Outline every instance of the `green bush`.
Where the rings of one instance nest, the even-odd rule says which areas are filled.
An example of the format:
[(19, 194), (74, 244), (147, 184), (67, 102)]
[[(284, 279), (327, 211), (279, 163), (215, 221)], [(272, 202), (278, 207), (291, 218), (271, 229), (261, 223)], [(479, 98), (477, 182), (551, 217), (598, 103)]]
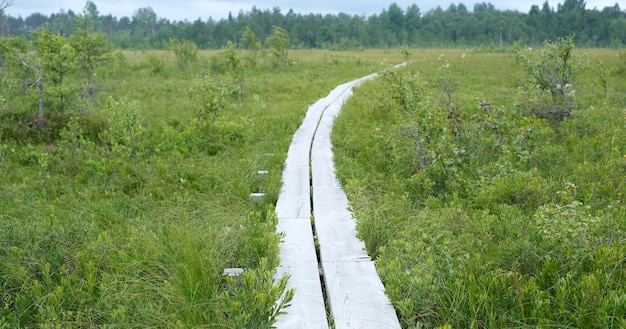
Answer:
[(530, 110), (532, 114), (538, 117), (558, 121), (572, 117), (572, 111), (576, 106), (576, 77), (584, 67), (582, 60), (574, 53), (574, 34), (554, 42), (545, 42), (538, 58), (534, 58), (529, 50), (518, 50), (516, 54), (517, 61), (530, 76), (531, 82), (525, 87), (523, 96), (526, 108)]
[(174, 39), (170, 39), (170, 49), (173, 50), (179, 67), (182, 71), (188, 69), (195, 67), (198, 63), (199, 51), (198, 46), (194, 42), (187, 40), (181, 41)]
[[(321, 63), (314, 54), (305, 55), (302, 62), (280, 72), (260, 61), (254, 73), (246, 76), (246, 91), (259, 96), (239, 98), (227, 72), (211, 74), (210, 81), (225, 89), (214, 121), (210, 110), (203, 124), (194, 114), (208, 94), (199, 91), (194, 104), (185, 92), (198, 86), (200, 74), (172, 73), (160, 53), (119, 52), (106, 70), (103, 66), (95, 72), (104, 81), (90, 99), (88, 110), (81, 101), (69, 107), (83, 110), (49, 114), (47, 125), (41, 128), (33, 126), (32, 99), (28, 92), (8, 96), (0, 117), (0, 265), (0, 327), (30, 327), (83, 328), (87, 327), (176, 328), (216, 326), (222, 328), (269, 328), (288, 304), (293, 292), (286, 290), (286, 279), (274, 281), (272, 272), (278, 262), (278, 244), (273, 207), (281, 187), (281, 172), (288, 145), (309, 104), (337, 84), (368, 73), (366, 65), (331, 66), (335, 75), (323, 74), (330, 65)], [(246, 268), (240, 278), (223, 277), (226, 267)], [(163, 74), (155, 75), (147, 59), (153, 55), (159, 60), (155, 67), (165, 64)], [(250, 192), (266, 192), (264, 202), (249, 201)], [(68, 81), (84, 79), (73, 71)], [(269, 170), (269, 174), (259, 179), (257, 170)], [(378, 51), (375, 58), (388, 57)]]
[[(159, 75), (165, 73), (166, 65), (165, 66), (165, 61), (163, 57), (156, 54), (150, 53), (146, 55), (146, 65), (150, 70), (152, 74)], [(118, 64), (123, 66), (123, 63)]]
[[(419, 88), (420, 101), (406, 107), (415, 94), (410, 83), (399, 84), (402, 73), (390, 74), (355, 91), (337, 120), (333, 144), (340, 177), (358, 219), (357, 231), (374, 257), (387, 293), (395, 307), (404, 328), (496, 328), (556, 326), (586, 328), (621, 328), (624, 324), (624, 263), (626, 230), (626, 211), (623, 195), (626, 171), (626, 143), (622, 104), (590, 93), (584, 99), (593, 106), (577, 107), (576, 120), (544, 120), (521, 115), (511, 101), (517, 87), (515, 79), (507, 80), (506, 75), (517, 76), (524, 72), (503, 55), (491, 55), (467, 68), (452, 62), (450, 69), (419, 60), (414, 66), (422, 71), (413, 75), (426, 77)], [(571, 79), (577, 70), (563, 72), (558, 51), (535, 62), (539, 79)], [(536, 110), (547, 104), (559, 104), (562, 90), (555, 84), (536, 87), (536, 95), (522, 101), (536, 101)], [(438, 80), (439, 75), (458, 81), (452, 97), (448, 97)], [(608, 95), (620, 89), (609, 80), (606, 85)], [(580, 75), (579, 85), (588, 85), (592, 75)], [(441, 102), (437, 96), (443, 89), (446, 102)], [(483, 91), (488, 89), (494, 99), (488, 100)], [(454, 100), (455, 113), (446, 110)], [(550, 46), (545, 52), (560, 50)]]

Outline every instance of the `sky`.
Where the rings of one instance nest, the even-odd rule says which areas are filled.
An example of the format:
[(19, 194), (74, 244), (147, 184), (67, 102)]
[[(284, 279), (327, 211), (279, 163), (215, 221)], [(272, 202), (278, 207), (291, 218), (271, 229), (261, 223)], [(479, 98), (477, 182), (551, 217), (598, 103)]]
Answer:
[[(284, 15), (292, 8), (296, 13), (306, 14), (310, 13), (335, 14), (342, 12), (354, 15), (362, 15), (369, 16), (380, 12), (394, 2), (404, 9), (415, 3), (423, 13), (440, 6), (445, 10), (453, 3), (457, 4), (462, 3), (471, 11), (475, 3), (491, 3), (499, 10), (517, 10), (521, 12), (528, 12), (532, 5), (542, 6), (545, 0), (496, 0), (486, 1), (462, 0), (452, 1), (430, 0), (392, 0), (388, 1), (372, 0), (301, 0), (297, 1), (291, 0), (137, 0), (92, 0), (96, 5), (101, 15), (111, 14), (119, 18), (125, 16), (132, 17), (133, 13), (139, 8), (151, 7), (159, 18), (181, 21), (185, 20), (193, 21), (199, 18), (204, 21), (210, 17), (216, 20), (227, 17), (230, 11), (235, 16), (242, 10), (247, 13), (254, 6), (261, 10), (279, 7)], [(33, 13), (38, 12), (46, 15), (71, 10), (79, 14), (83, 9), (87, 0), (13, 0), (13, 5), (5, 9), (5, 13), (15, 17), (20, 16), (25, 17)], [(586, 0), (586, 9), (601, 8), (613, 6), (623, 0)], [(564, 1), (548, 0), (550, 6), (556, 9), (558, 4)], [(626, 5), (622, 2), (621, 8), (625, 9)]]

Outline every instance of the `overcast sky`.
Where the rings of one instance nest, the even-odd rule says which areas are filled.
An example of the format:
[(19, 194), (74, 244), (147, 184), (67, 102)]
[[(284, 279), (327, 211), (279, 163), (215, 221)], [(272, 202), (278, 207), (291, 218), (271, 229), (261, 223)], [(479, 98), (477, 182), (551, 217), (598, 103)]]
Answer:
[[(492, 3), (498, 10), (516, 10), (527, 13), (533, 4), (541, 6), (546, 0), (503, 0), (481, 1), (469, 0), (459, 1), (413, 0), (382, 1), (378, 0), (272, 0), (129, 0), (93, 0), (101, 14), (111, 14), (119, 18), (125, 16), (131, 17), (137, 8), (151, 7), (160, 18), (167, 18), (171, 20), (187, 20), (192, 21), (200, 18), (204, 20), (211, 17), (217, 20), (227, 17), (230, 11), (235, 15), (242, 10), (247, 13), (255, 4), (258, 9), (271, 9), (278, 6), (283, 14), (292, 9), (297, 13), (344, 13), (368, 16), (380, 12), (394, 2), (404, 9), (414, 3), (419, 7), (422, 14), (438, 6), (447, 9), (451, 3), (463, 3), (471, 11), (474, 5), (481, 2)], [(25, 17), (35, 12), (46, 14), (57, 13), (61, 10), (68, 11), (70, 9), (79, 14), (85, 6), (86, 0), (13, 0), (13, 5), (5, 9), (5, 14)], [(596, 6), (599, 10), (607, 6), (612, 6), (624, 0), (588, 0), (586, 8), (592, 10)], [(548, 3), (555, 8), (564, 1), (553, 0)], [(626, 7), (622, 2), (622, 10)]]

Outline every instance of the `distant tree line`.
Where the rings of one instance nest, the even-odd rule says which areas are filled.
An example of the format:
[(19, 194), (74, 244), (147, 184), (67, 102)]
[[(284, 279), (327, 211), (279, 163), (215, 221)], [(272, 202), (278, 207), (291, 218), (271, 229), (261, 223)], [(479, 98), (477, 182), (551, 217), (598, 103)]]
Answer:
[[(418, 47), (457, 47), (461, 46), (498, 47), (519, 43), (531, 45), (574, 34), (576, 44), (583, 47), (620, 47), (626, 44), (626, 14), (617, 3), (611, 7), (588, 9), (584, 0), (566, 0), (555, 8), (547, 1), (541, 6), (533, 4), (528, 13), (508, 10), (498, 10), (490, 3), (476, 3), (471, 11), (463, 4), (451, 4), (446, 10), (439, 7), (424, 13), (414, 4), (405, 9), (394, 3), (380, 13), (368, 16), (344, 14), (299, 14), (290, 9), (285, 15), (278, 6), (270, 10), (254, 7), (249, 11), (241, 11), (236, 15), (231, 14), (226, 18), (189, 21), (173, 21), (158, 17), (151, 7), (137, 9), (131, 17), (117, 17), (110, 15), (101, 15), (93, 2), (88, 1), (85, 7), (88, 15), (95, 18), (94, 25), (95, 31), (106, 35), (115, 46), (122, 49), (168, 49), (171, 39), (190, 40), (203, 49), (216, 49), (225, 47), (228, 41), (240, 43), (247, 27), (262, 41), (270, 35), (274, 26), (280, 26), (288, 32), (293, 47), (300, 48), (352, 49), (367, 48), (384, 48), (401, 46)], [(47, 24), (51, 32), (69, 35), (75, 33), (77, 14), (70, 10), (47, 16), (36, 12), (25, 18), (10, 16), (10, 7), (0, 11), (0, 36), (22, 36), (30, 39), (32, 32), (40, 30)], [(207, 15), (211, 13), (197, 13)]]

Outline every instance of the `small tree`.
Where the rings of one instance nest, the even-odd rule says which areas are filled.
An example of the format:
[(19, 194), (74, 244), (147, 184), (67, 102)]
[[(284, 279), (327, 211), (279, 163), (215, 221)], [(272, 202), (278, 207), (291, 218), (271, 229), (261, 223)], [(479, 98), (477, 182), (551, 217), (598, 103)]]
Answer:
[(198, 61), (199, 50), (197, 46), (194, 42), (187, 40), (181, 41), (174, 39), (170, 39), (170, 49), (174, 51), (179, 67), (182, 71), (196, 65)]
[(76, 56), (80, 67), (85, 74), (87, 87), (86, 92), (86, 96), (91, 96), (93, 89), (93, 72), (102, 63), (111, 59), (112, 48), (109, 44), (105, 35), (95, 32), (93, 26), (92, 17), (88, 12), (86, 7), (84, 14), (76, 17), (78, 25), (75, 31), (70, 38), (70, 42), (76, 52)]
[(227, 41), (227, 47), (222, 50), (222, 57), (223, 55), (227, 66), (227, 73), (233, 81), (238, 87), (238, 95), (240, 100), (243, 98), (244, 70), (240, 54), (238, 53), (236, 44), (231, 41)]
[(20, 56), (15, 56), (19, 54), (26, 54), (28, 51), (28, 41), (22, 37), (4, 37), (0, 39), (0, 94), (2, 94), (6, 97), (10, 97), (10, 94), (15, 94), (15, 89), (19, 87), (21, 83), (19, 74), (21, 65)]
[(18, 53), (17, 57), (18, 55), (23, 66), (34, 73), (36, 78), (28, 84), (31, 88), (37, 85), (38, 95), (38, 114), (37, 123), (39, 128), (42, 128), (45, 122), (44, 111), (44, 80), (42, 67), (41, 63), (41, 59), (37, 59), (37, 65), (30, 64), (25, 60), (23, 55)]
[(0, 98), (5, 97), (12, 98), (19, 94), (22, 94), (24, 89), (30, 89), (37, 88), (39, 94), (38, 113), (37, 125), (41, 128), (44, 124), (44, 97), (43, 90), (44, 86), (43, 73), (40, 59), (34, 59), (28, 56), (28, 43), (26, 39), (21, 37), (1, 38), (0, 41), (0, 78)]
[(247, 26), (242, 33), (241, 41), (241, 45), (243, 49), (244, 49), (248, 52), (245, 57), (246, 61), (250, 67), (254, 68), (257, 64), (257, 59), (263, 50), (261, 43), (258, 39), (255, 33)]
[(69, 88), (65, 82), (67, 75), (75, 69), (77, 65), (77, 54), (76, 50), (70, 43), (68, 39), (60, 34), (50, 32), (47, 23), (42, 30), (33, 33), (38, 55), (41, 61), (41, 68), (43, 72), (43, 80), (49, 80), (52, 84), (51, 89), (51, 93), (58, 97), (58, 104), (61, 111), (65, 111), (68, 100), (73, 93), (72, 88)]
[(410, 58), (411, 54), (409, 47), (406, 45), (402, 45), (400, 49), (401, 52), (403, 56), (405, 62), (408, 62), (409, 58)]
[(575, 46), (573, 40), (574, 34), (566, 38), (561, 38), (555, 42), (544, 42), (544, 48), (536, 58), (530, 50), (518, 50), (516, 54), (517, 60), (524, 70), (529, 74), (531, 79), (530, 84), (526, 91), (527, 104), (533, 114), (540, 118), (544, 118), (558, 121), (572, 117), (572, 111), (575, 107), (575, 77), (583, 69), (583, 63), (574, 53)]
[(196, 80), (191, 88), (187, 91), (186, 95), (196, 115), (199, 125), (206, 126), (212, 123), (216, 120), (218, 113), (222, 111), (226, 106), (225, 99), (230, 92), (230, 88), (226, 85), (210, 79), (204, 78)]
[(138, 106), (136, 102), (123, 98), (116, 100), (110, 97), (107, 102), (107, 106), (109, 121), (109, 129), (104, 132), (104, 137), (110, 144), (113, 151), (120, 152), (136, 160), (137, 156), (137, 140), (143, 131), (139, 121), (138, 110)]
[(265, 39), (265, 44), (269, 49), (273, 56), (278, 66), (288, 66), (288, 52), (290, 45), (289, 35), (287, 31), (281, 27), (277, 26), (274, 26), (270, 35)]

